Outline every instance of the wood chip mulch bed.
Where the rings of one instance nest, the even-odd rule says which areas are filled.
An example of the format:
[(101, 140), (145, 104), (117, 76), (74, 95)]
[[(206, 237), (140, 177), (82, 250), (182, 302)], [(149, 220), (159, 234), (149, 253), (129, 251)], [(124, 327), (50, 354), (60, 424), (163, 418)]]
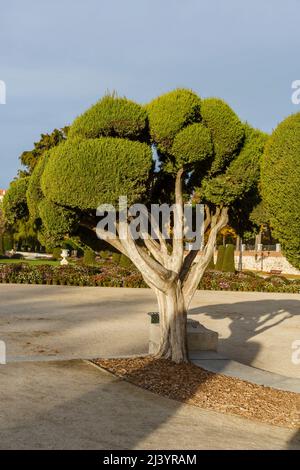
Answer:
[(91, 361), (115, 375), (138, 386), (165, 397), (199, 407), (223, 413), (228, 413), (270, 424), (291, 428), (300, 428), (300, 394), (278, 390), (222, 375), (209, 372), (192, 364), (176, 364), (169, 360), (157, 359), (150, 356), (146, 357), (119, 359), (98, 359)]

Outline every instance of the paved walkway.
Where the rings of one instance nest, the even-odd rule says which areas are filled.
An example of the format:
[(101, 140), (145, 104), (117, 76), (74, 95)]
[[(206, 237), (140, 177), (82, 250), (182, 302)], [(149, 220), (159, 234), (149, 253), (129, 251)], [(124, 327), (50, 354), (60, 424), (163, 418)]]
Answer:
[[(300, 449), (300, 434), (287, 429), (265, 425), (233, 416), (207, 411), (160, 397), (122, 381), (86, 362), (76, 359), (147, 353), (149, 319), (145, 313), (157, 309), (155, 298), (149, 289), (81, 288), (46, 286), (0, 285), (0, 340), (6, 341), (9, 364), (0, 366), (0, 449), (109, 449), (213, 449)], [(198, 292), (193, 303), (192, 317), (220, 333), (220, 353), (237, 357), (247, 363), (280, 373), (284, 370), (292, 377), (299, 376), (299, 369), (290, 364), (291, 342), (300, 337), (299, 324), (300, 296), (206, 292)]]
[[(147, 353), (148, 331), (149, 318), (145, 312), (157, 310), (156, 299), (150, 289), (96, 288), (81, 287), (10, 285), (0, 284), (0, 340), (5, 340), (7, 345), (8, 359), (12, 361), (34, 359), (43, 360), (104, 357)], [(198, 291), (194, 299), (190, 316), (202, 323), (207, 327), (219, 332), (219, 353), (228, 358), (282, 375), (296, 378), (300, 378), (300, 365), (293, 364), (291, 358), (293, 341), (300, 339), (300, 295), (255, 293)]]
[(230, 377), (234, 377), (260, 385), (266, 386), (281, 390), (294, 392), (300, 394), (300, 378), (288, 377), (282, 375), (267, 371), (255, 368), (255, 367), (246, 365), (220, 355), (219, 353), (212, 351), (197, 351), (190, 354), (190, 360), (196, 365), (214, 373), (221, 373)]
[(160, 397), (118, 379), (96, 367), (83, 361), (40, 362), (36, 363), (31, 362), (15, 363), (0, 367), (0, 449), (179, 449), (300, 449), (300, 434), (292, 430), (266, 425), (236, 417), (204, 410)]

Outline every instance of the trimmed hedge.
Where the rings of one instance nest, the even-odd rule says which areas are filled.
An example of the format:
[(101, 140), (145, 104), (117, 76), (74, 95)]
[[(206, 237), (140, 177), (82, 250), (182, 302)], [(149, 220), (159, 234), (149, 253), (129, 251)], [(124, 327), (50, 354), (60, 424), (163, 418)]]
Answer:
[(234, 255), (235, 248), (233, 244), (230, 244), (226, 245), (223, 262), (222, 271), (234, 273), (235, 272), (235, 268)]
[(215, 269), (219, 271), (222, 271), (223, 267), (224, 259), (225, 250), (225, 246), (224, 245), (220, 245), (219, 247), (218, 245), (217, 256), (217, 260), (216, 262)]
[(90, 265), (94, 265), (96, 262), (96, 256), (94, 251), (90, 249), (86, 249), (84, 252), (84, 255), (83, 260), (84, 264), (88, 266)]
[(101, 204), (118, 204), (120, 195), (127, 195), (129, 205), (140, 200), (147, 192), (147, 185), (150, 173), (153, 165), (151, 148), (146, 144), (118, 138), (100, 138), (83, 140), (77, 139), (69, 140), (65, 143), (53, 149), (42, 176), (41, 185), (44, 196), (55, 203), (72, 208), (78, 208), (82, 210), (94, 210)]
[(242, 291), (243, 292), (264, 292), (295, 293), (300, 294), (300, 280), (287, 280), (286, 278), (279, 276), (271, 276), (264, 279), (254, 273), (241, 272), (237, 273), (223, 273), (215, 271), (207, 271), (203, 277), (199, 285), (199, 289), (208, 290)]
[[(91, 286), (116, 287), (137, 287), (135, 288), (147, 287), (142, 278), (141, 274), (133, 268), (129, 270), (116, 266), (112, 263), (106, 266), (88, 266), (72, 265), (64, 266), (42, 265), (29, 265), (25, 263), (11, 264), (1, 264), (0, 260), (0, 282), (5, 283), (39, 284), (56, 285)], [(274, 276), (264, 279), (252, 273), (222, 273), (214, 271), (207, 271), (204, 275), (199, 285), (199, 289), (210, 290), (245, 291), (295, 293), (300, 293), (300, 280), (290, 281), (280, 276)]]

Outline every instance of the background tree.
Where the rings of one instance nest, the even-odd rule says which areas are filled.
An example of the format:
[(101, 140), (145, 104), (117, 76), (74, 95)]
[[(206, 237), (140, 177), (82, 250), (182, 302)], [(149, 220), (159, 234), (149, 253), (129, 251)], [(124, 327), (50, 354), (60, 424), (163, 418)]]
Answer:
[(3, 238), (5, 231), (5, 221), (3, 212), (2, 208), (2, 204), (0, 201), (0, 255), (4, 254), (4, 242)]
[(271, 136), (266, 146), (262, 162), (262, 173), (261, 182), (262, 196), (271, 226), (273, 235), (280, 241), (283, 250), (287, 258), (295, 267), (300, 268), (300, 159), (300, 112), (290, 116), (278, 125)]
[(51, 134), (41, 134), (41, 137), (39, 141), (34, 143), (34, 147), (32, 150), (23, 152), (20, 157), (21, 163), (26, 167), (26, 171), (20, 172), (21, 176), (31, 174), (37, 163), (40, 157), (48, 150), (56, 146), (66, 139), (68, 131), (68, 127), (67, 126), (61, 129), (54, 129)]
[(38, 240), (38, 231), (35, 222), (30, 219), (27, 203), (26, 193), (30, 179), (28, 176), (26, 177), (20, 177), (11, 182), (10, 186), (3, 200), (3, 206), (4, 218), (7, 232), (9, 233), (12, 238), (14, 247), (18, 249), (24, 249), (34, 251), (39, 248), (40, 248)]
[[(158, 355), (179, 362), (188, 360), (186, 336), (186, 321), (188, 308), (205, 270), (211, 260), (218, 232), (228, 223), (228, 210), (251, 189), (258, 176), (261, 156), (265, 141), (265, 135), (243, 123), (226, 103), (216, 98), (202, 100), (190, 90), (178, 89), (157, 98), (144, 107), (124, 98), (106, 96), (74, 121), (64, 142), (46, 152), (35, 167), (28, 183), (27, 200), (29, 211), (33, 219), (39, 219), (46, 234), (54, 239), (71, 233), (92, 242), (98, 220), (95, 216), (95, 210), (101, 204), (111, 204), (116, 206), (120, 195), (127, 195), (129, 205), (137, 202), (149, 205), (154, 202), (176, 203), (173, 214), (169, 240), (164, 239), (162, 232), (163, 227), (151, 220), (158, 238), (151, 238), (148, 231), (141, 233), (141, 240), (134, 240), (129, 227), (130, 219), (125, 220), (119, 216), (116, 222), (117, 238), (108, 230), (98, 228), (97, 234), (130, 260), (140, 271), (145, 281), (156, 293), (160, 312), (161, 338)], [(198, 249), (185, 252), (185, 242), (183, 208), (184, 201), (191, 199), (197, 188), (198, 200), (205, 203), (205, 246), (200, 257)], [(159, 168), (154, 160), (154, 154), (159, 162)]]

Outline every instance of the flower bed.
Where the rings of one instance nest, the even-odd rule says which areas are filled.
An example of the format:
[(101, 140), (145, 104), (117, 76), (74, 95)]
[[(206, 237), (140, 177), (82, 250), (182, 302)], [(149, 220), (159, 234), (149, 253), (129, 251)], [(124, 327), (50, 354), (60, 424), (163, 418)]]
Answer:
[(39, 284), (54, 285), (89, 286), (124, 287), (147, 287), (144, 282), (141, 275), (137, 272), (133, 272), (113, 265), (103, 266), (92, 266), (74, 265), (62, 266), (40, 265), (29, 265), (24, 263), (14, 264), (0, 264), (0, 283), (7, 283)]
[[(96, 266), (73, 265), (63, 266), (41, 265), (31, 265), (23, 263), (15, 264), (0, 264), (0, 282), (5, 283), (39, 284), (54, 285), (87, 286), (120, 287), (129, 287), (136, 288), (147, 287), (141, 275), (138, 271), (131, 268), (123, 268), (112, 263)], [(271, 292), (294, 293), (300, 293), (300, 280), (296, 280), (292, 281), (280, 276), (271, 276), (265, 279), (253, 273), (225, 273), (214, 271), (207, 271), (199, 285), (199, 289), (210, 290)]]
[(300, 293), (300, 280), (289, 280), (281, 276), (274, 276), (274, 275), (264, 278), (251, 272), (227, 273), (215, 271), (206, 272), (201, 281), (199, 287), (200, 289), (209, 290), (241, 291), (250, 292), (256, 291), (257, 292), (268, 292), (291, 293)]

